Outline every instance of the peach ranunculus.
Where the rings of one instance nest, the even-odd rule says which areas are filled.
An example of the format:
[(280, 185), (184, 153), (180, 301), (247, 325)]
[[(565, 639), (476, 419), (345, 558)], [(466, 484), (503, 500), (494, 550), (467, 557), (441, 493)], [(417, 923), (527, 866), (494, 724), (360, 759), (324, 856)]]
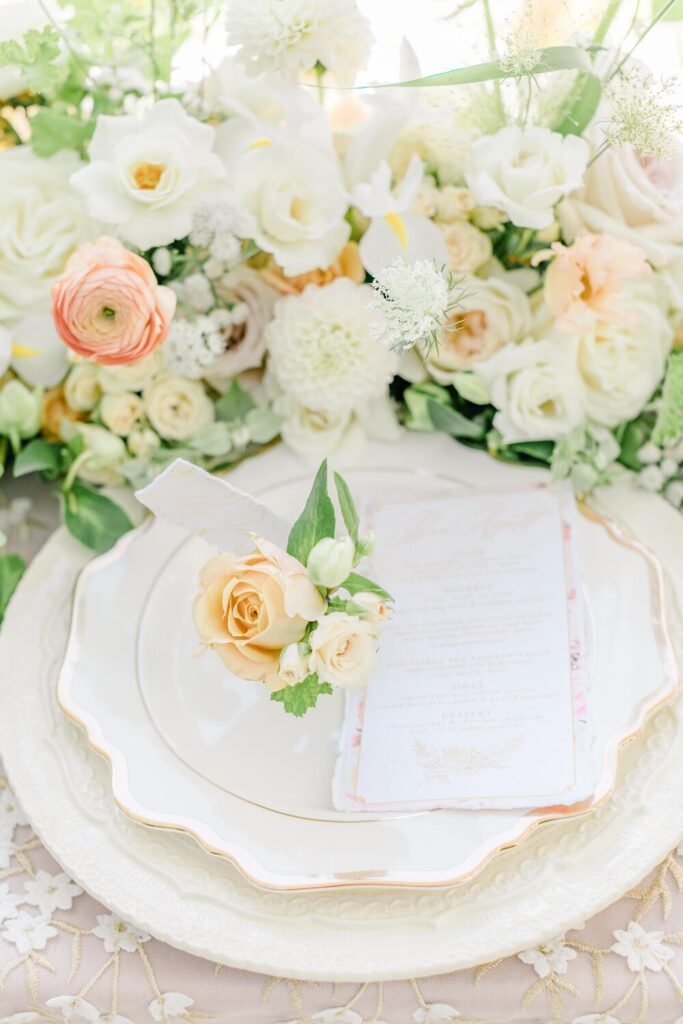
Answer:
[(627, 322), (629, 315), (626, 291), (629, 282), (652, 273), (642, 250), (621, 239), (609, 235), (587, 233), (578, 236), (569, 248), (557, 241), (540, 256), (547, 257), (552, 252), (553, 258), (546, 272), (544, 286), (545, 301), (556, 320), (557, 328), (568, 333), (578, 333), (596, 319), (619, 323)]
[(272, 257), (266, 266), (261, 272), (264, 279), (270, 285), (283, 295), (289, 295), (300, 294), (310, 283), (319, 287), (328, 284), (339, 277), (347, 277), (359, 285), (365, 281), (365, 273), (356, 242), (348, 242), (341, 250), (336, 260), (326, 270), (318, 269), (293, 276), (286, 276)]
[(57, 331), (66, 345), (78, 354), (102, 365), (122, 365), (141, 359), (154, 349), (164, 340), (175, 309), (176, 297), (170, 288), (159, 286), (151, 268), (145, 260), (129, 251), (116, 239), (104, 235), (95, 242), (81, 244), (68, 261), (65, 270), (52, 287), (53, 302), (52, 311)]
[(315, 621), (325, 612), (325, 602), (311, 581), (303, 564), (269, 542), (257, 537), (255, 552), (243, 557), (220, 554), (209, 559), (200, 572), (201, 591), (193, 603), (194, 622), (203, 644), (216, 652), (230, 671), (240, 678), (265, 682), (273, 692), (288, 684), (278, 674), (280, 653), (283, 648), (302, 639), (308, 622)]

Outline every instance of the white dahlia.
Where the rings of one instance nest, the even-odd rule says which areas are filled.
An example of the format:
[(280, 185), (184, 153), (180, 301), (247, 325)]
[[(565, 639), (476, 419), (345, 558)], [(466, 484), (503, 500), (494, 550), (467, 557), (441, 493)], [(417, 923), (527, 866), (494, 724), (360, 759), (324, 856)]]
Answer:
[(286, 297), (276, 304), (274, 318), (265, 331), (265, 341), (269, 356), (269, 370), (282, 391), (301, 406), (331, 414), (362, 412), (370, 401), (383, 395), (397, 370), (397, 356), (373, 336), (371, 303), (375, 293), (370, 286), (355, 284), (347, 278), (340, 278), (320, 288), (310, 284), (301, 295)]

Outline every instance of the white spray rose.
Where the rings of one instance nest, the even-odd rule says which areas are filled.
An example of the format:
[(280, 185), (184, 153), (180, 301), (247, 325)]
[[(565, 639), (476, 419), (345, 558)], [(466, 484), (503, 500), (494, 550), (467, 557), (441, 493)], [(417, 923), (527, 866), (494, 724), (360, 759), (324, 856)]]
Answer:
[(6, 383), (0, 391), (0, 434), (10, 437), (14, 445), (18, 440), (34, 436), (39, 431), (42, 400), (42, 393), (38, 390), (32, 391), (19, 380), (14, 379)]
[(452, 223), (445, 225), (442, 230), (447, 253), (448, 269), (456, 274), (469, 273), (474, 274), (492, 256), (492, 242), (488, 236), (466, 220), (457, 220)]
[(372, 622), (341, 612), (333, 612), (321, 619), (310, 638), (311, 650), (310, 666), (312, 671), (317, 673), (320, 681), (344, 688), (362, 687), (369, 682), (377, 664), (376, 631)]
[(114, 433), (122, 437), (127, 437), (143, 415), (144, 407), (142, 399), (136, 394), (128, 392), (114, 395), (105, 395), (102, 399), (100, 406), (100, 415), (105, 426)]
[(370, 622), (376, 625), (379, 625), (387, 620), (390, 615), (389, 608), (385, 600), (377, 594), (369, 592), (363, 592), (353, 595), (353, 603), (363, 608)]
[(316, 585), (330, 589), (340, 586), (346, 579), (353, 568), (355, 552), (354, 544), (350, 537), (338, 538), (327, 537), (320, 540), (313, 548), (308, 557), (307, 566), (310, 577)]
[(132, 430), (127, 439), (127, 443), (128, 449), (133, 456), (140, 458), (147, 458), (152, 452), (160, 447), (161, 443), (159, 436), (150, 428)]
[(98, 369), (95, 365), (83, 362), (75, 365), (70, 371), (64, 384), (64, 396), (67, 403), (74, 412), (90, 412), (100, 399), (102, 393), (99, 382)]
[(280, 654), (279, 667), (279, 676), (285, 686), (295, 685), (303, 681), (309, 674), (309, 651), (304, 643), (292, 643), (284, 647)]
[(473, 144), (465, 175), (467, 183), (478, 205), (503, 209), (513, 224), (519, 227), (543, 229), (553, 222), (553, 207), (561, 199), (581, 186), (590, 154), (590, 148), (586, 141), (574, 135), (565, 136), (542, 127), (521, 127), (512, 124), (491, 135), (482, 137)]
[(163, 439), (181, 441), (190, 439), (214, 421), (214, 407), (201, 383), (176, 376), (167, 375), (157, 378), (144, 390), (143, 399), (146, 413), (152, 426)]

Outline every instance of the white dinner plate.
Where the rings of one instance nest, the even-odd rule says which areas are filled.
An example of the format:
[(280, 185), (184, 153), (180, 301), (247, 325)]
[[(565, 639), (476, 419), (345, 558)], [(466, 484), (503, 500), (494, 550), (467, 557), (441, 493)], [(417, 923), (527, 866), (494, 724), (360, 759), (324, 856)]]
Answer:
[[(284, 715), (262, 687), (232, 677), (215, 656), (196, 657), (197, 640), (190, 612), (200, 567), (213, 550), (205, 541), (159, 520), (147, 523), (85, 569), (76, 589), (70, 639), (59, 683), (59, 701), (66, 714), (84, 728), (92, 746), (111, 762), (114, 799), (125, 812), (141, 823), (187, 832), (212, 853), (230, 858), (252, 882), (275, 890), (351, 886), (449, 886), (477, 873), (496, 853), (525, 839), (541, 823), (570, 814), (587, 814), (606, 799), (615, 786), (619, 749), (641, 731), (648, 716), (675, 694), (677, 675), (666, 617), (662, 575), (656, 559), (614, 525), (587, 510), (579, 519), (579, 546), (584, 595), (590, 626), (590, 711), (595, 731), (595, 755), (601, 771), (594, 798), (572, 808), (539, 808), (531, 812), (447, 810), (398, 815), (336, 812), (331, 805), (331, 783), (343, 713), (342, 694), (327, 697), (302, 720)], [(348, 482), (358, 498), (408, 500), (458, 492), (468, 483), (432, 473), (376, 466), (347, 473)], [(259, 497), (291, 522), (304, 503), (311, 475), (297, 472), (291, 478), (258, 489)]]

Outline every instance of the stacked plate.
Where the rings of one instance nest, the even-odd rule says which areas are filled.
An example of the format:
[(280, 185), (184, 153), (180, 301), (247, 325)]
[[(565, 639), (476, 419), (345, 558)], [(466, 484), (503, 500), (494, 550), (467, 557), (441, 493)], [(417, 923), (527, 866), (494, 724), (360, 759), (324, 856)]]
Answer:
[[(575, 925), (634, 885), (683, 836), (683, 808), (678, 795), (683, 776), (683, 732), (678, 725), (675, 586), (683, 592), (683, 567), (671, 576), (683, 543), (683, 521), (660, 499), (625, 488), (606, 493), (601, 508), (584, 509), (579, 522), (584, 599), (590, 625), (590, 707), (602, 769), (595, 795), (582, 806), (521, 811), (438, 811), (407, 815), (342, 814), (332, 808), (330, 786), (344, 706), (335, 696), (302, 720), (288, 719), (255, 688), (228, 679), (218, 659), (194, 659), (196, 642), (188, 604), (177, 595), (192, 592), (208, 545), (163, 522), (150, 520), (83, 569), (84, 551), (59, 531), (30, 568), (11, 607), (0, 641), (0, 744), (8, 773), (40, 837), (78, 882), (124, 917), (174, 945), (223, 962), (290, 977), (365, 980), (423, 975), (488, 961), (552, 937)], [(353, 491), (368, 497), (432, 497), (524, 476), (442, 438), (410, 437), (397, 446), (372, 448), (363, 467), (346, 473)], [(240, 465), (230, 479), (291, 518), (308, 490), (310, 476), (281, 448)]]

